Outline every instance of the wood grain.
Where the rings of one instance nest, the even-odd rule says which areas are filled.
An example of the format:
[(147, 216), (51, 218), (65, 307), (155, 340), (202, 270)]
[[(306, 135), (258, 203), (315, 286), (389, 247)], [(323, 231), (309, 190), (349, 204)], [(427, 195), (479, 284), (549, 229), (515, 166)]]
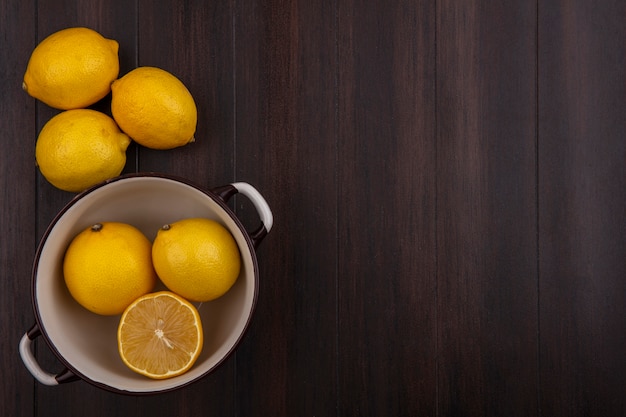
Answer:
[[(30, 281), (33, 252), (36, 245), (35, 224), (36, 213), (35, 198), (36, 169), (34, 163), (34, 146), (36, 134), (36, 111), (34, 102), (21, 88), (25, 64), (36, 41), (34, 33), (35, 23), (33, 19), (34, 12), (32, 3), (20, 3), (0, 13), (0, 29), (3, 45), (0, 49), (0, 78), (3, 88), (3, 97), (0, 101), (0, 132), (3, 148), (0, 159), (0, 212), (2, 216), (0, 223), (0, 313), (0, 378), (3, 387), (0, 393), (0, 415), (29, 416), (33, 415), (36, 405), (32, 395), (36, 383), (18, 360), (18, 341), (34, 323), (30, 298)], [(16, 21), (23, 22), (28, 31), (4, 30), (13, 26)]]
[(537, 309), (536, 232), (536, 105), (535, 6), (530, 3), (509, 2), (487, 5), (477, 2), (438, 2), (437, 31), (437, 232), (438, 365), (439, 411), (442, 415), (488, 415), (527, 416), (537, 413)]
[(558, 413), (575, 416), (590, 415), (624, 416), (626, 405), (623, 392), (626, 383), (626, 306), (624, 299), (626, 292), (626, 238), (625, 194), (626, 130), (626, 70), (624, 58), (626, 54), (624, 20), (626, 8), (622, 2), (604, 2), (601, 7), (592, 7), (585, 2), (575, 1), (564, 7), (558, 2), (544, 2), (539, 9), (539, 217), (540, 324), (541, 407), (547, 415)]
[[(2, 209), (0, 257), (0, 341), (1, 414), (15, 416), (179, 416), (198, 415), (243, 416), (625, 416), (623, 388), (626, 384), (625, 189), (626, 142), (625, 5), (618, 0), (503, 2), (316, 0), (250, 0), (169, 2), (67, 0), (27, 2), (0, 0), (0, 77), (6, 92), (0, 97)], [(161, 67), (180, 77), (195, 97), (200, 115), (195, 143), (166, 152), (130, 146), (125, 172), (156, 171), (181, 176), (209, 189), (235, 181), (249, 182), (263, 194), (275, 214), (274, 228), (258, 248), (259, 296), (254, 318), (237, 351), (215, 372), (183, 390), (144, 398), (114, 394), (80, 381), (49, 388), (34, 381), (18, 358), (19, 337), (34, 323), (30, 292), (30, 272), (37, 245), (51, 220), (75, 195), (55, 189), (39, 174), (33, 162), (36, 134), (56, 111), (32, 99), (19, 88), (30, 52), (44, 37), (61, 28), (89, 26), (120, 43), (121, 75), (143, 64)], [(230, 204), (249, 231), (257, 227), (260, 218), (246, 197), (236, 196)], [(40, 338), (35, 353), (45, 369), (59, 372), (61, 365)], [(93, 107), (109, 112), (106, 99)]]
[[(332, 1), (323, 0), (314, 2), (260, 1), (237, 2), (235, 17), (235, 49), (236, 179), (250, 183), (261, 189), (274, 213), (274, 228), (259, 248), (260, 279), (258, 304), (252, 326), (237, 354), (238, 384), (236, 393), (239, 415), (257, 415), (263, 410), (280, 415), (333, 415), (336, 411), (336, 329), (336, 270), (337, 266), (336, 237), (336, 183), (335, 80), (333, 71), (336, 67), (334, 5)], [(257, 216), (244, 199), (237, 199), (236, 212), (252, 228), (257, 225)]]
[(435, 173), (436, 169), (435, 136), (435, 27), (433, 19), (434, 3), (399, 1), (392, 4), (380, 2), (345, 1), (338, 5), (338, 182), (338, 289), (339, 415), (377, 416), (382, 415), (434, 415), (436, 408), (436, 332)]

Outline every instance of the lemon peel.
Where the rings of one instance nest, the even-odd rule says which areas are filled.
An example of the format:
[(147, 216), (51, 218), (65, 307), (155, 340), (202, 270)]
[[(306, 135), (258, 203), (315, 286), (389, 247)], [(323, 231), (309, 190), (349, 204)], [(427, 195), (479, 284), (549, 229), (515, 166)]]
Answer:
[(195, 141), (195, 136), (197, 121), (197, 108), (193, 97), (185, 85), (176, 77), (164, 69), (153, 67), (138, 67), (112, 83), (111, 108), (112, 116), (123, 131), (139, 144), (152, 149), (170, 149), (182, 146)]
[(118, 41), (106, 38), (93, 29), (82, 27), (73, 27), (61, 30), (48, 36), (35, 47), (29, 59), (22, 83), (23, 90), (31, 96), (54, 108), (65, 110), (87, 107), (104, 98), (110, 91), (111, 84), (119, 75)]
[(214, 300), (224, 295), (235, 283), (238, 278), (241, 268), (241, 257), (237, 243), (229, 230), (215, 220), (200, 218), (188, 218), (166, 225), (159, 230), (153, 242), (152, 255), (154, 266), (158, 276), (168, 289), (184, 297), (189, 300), (201, 302)]
[(137, 298), (152, 291), (158, 279), (151, 262), (151, 243), (141, 231), (129, 224), (118, 222), (101, 222), (86, 228), (73, 238), (65, 254), (63, 262), (63, 274), (66, 285), (72, 297), (85, 308), (94, 313), (102, 315), (119, 315)]
[(131, 141), (129, 137), (121, 131), (112, 118), (105, 114), (92, 109), (75, 109), (62, 112), (51, 118), (44, 126), (38, 136), (35, 151), (36, 162), (42, 174), (51, 184), (60, 189), (71, 192), (80, 192), (96, 184), (119, 175), (125, 166), (126, 160), (126, 151)]

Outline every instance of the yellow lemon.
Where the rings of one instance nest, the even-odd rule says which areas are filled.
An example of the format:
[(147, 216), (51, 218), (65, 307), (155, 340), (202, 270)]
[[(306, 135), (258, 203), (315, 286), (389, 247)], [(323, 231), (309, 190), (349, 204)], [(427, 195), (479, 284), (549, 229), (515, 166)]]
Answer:
[(62, 112), (50, 119), (43, 127), (38, 137), (35, 151), (36, 161), (43, 176), (56, 187), (65, 191), (78, 192), (107, 179), (114, 177), (120, 174), (126, 164), (126, 150), (131, 141), (127, 135), (120, 131), (112, 118), (103, 113), (88, 109), (76, 109)]
[(92, 29), (81, 27), (74, 27), (61, 30), (47, 37), (33, 50), (28, 63), (23, 82), (23, 88), (28, 94), (52, 107), (65, 110), (87, 107), (105, 97), (110, 91), (110, 84), (119, 76), (118, 42), (104, 37)]
[(190, 92), (180, 80), (170, 73), (162, 69), (153, 67), (140, 67), (131, 71), (121, 78), (113, 82), (112, 87), (111, 109), (113, 117), (123, 131), (138, 143), (146, 147), (154, 149), (169, 149), (181, 146), (193, 141), (197, 123), (197, 110), (195, 102)]
[(162, 291), (145, 295), (134, 301), (123, 313), (118, 328), (117, 336), (118, 344), (118, 350), (123, 362), (133, 371), (154, 379), (165, 379), (179, 375), (190, 369), (196, 361), (201, 352), (203, 345), (203, 331), (200, 317), (196, 308), (186, 300), (168, 291)]
[(102, 222), (87, 228), (73, 238), (66, 251), (63, 263), (64, 280), (71, 295), (80, 305), (97, 314), (104, 315), (113, 315), (120, 314), (137, 298), (152, 291), (158, 279), (151, 262), (151, 243), (141, 231), (129, 224), (117, 222)]
[(241, 266), (241, 259), (239, 249), (235, 240), (230, 231), (216, 221), (202, 218), (191, 218), (181, 220), (162, 227), (158, 232), (154, 240), (152, 251), (153, 263), (158, 276), (168, 289), (190, 300), (199, 302), (213, 300), (225, 294), (237, 280)]

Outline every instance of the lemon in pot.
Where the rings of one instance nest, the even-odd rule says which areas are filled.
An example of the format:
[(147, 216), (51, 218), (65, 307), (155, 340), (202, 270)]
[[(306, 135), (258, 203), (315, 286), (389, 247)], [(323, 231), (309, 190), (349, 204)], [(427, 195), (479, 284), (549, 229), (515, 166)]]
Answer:
[(193, 366), (202, 351), (203, 343), (203, 330), (200, 316), (195, 306), (183, 298), (168, 291), (162, 291), (141, 296), (130, 305), (122, 315), (117, 332), (118, 350), (123, 362), (133, 371), (153, 379), (164, 379), (183, 374)]
[(137, 298), (152, 291), (158, 280), (151, 261), (151, 242), (140, 230), (129, 224), (118, 222), (101, 222), (93, 225), (85, 229), (73, 238), (65, 254), (63, 262), (63, 274), (66, 285), (71, 295), (80, 305), (94, 313), (102, 315), (119, 315)]
[(238, 246), (230, 231), (216, 221), (203, 218), (190, 218), (177, 221), (162, 227), (158, 232), (153, 242), (152, 253), (153, 263), (158, 276), (168, 289), (192, 301), (202, 302), (217, 299), (226, 293), (235, 283), (239, 275), (241, 267), (241, 258)]

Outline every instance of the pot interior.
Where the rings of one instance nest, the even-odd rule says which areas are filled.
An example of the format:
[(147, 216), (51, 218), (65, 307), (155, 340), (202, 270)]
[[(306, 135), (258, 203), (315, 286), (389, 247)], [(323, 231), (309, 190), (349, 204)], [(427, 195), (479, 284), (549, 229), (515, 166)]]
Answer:
[[(222, 362), (235, 347), (247, 327), (256, 301), (257, 283), (256, 258), (249, 241), (242, 231), (240, 222), (202, 190), (178, 180), (156, 176), (132, 176), (113, 181), (80, 195), (65, 208), (50, 226), (40, 245), (34, 271), (34, 300), (37, 317), (45, 339), (59, 358), (82, 377), (92, 383), (114, 390), (135, 393), (164, 391), (173, 389), (202, 377)], [(62, 266), (65, 250), (75, 235), (95, 223), (109, 221), (125, 222), (136, 226), (152, 241), (161, 225), (190, 217), (203, 217), (217, 220), (230, 230), (238, 244), (242, 258), (242, 268), (236, 283), (225, 295), (214, 301), (194, 304), (201, 315), (204, 333), (203, 351), (192, 369), (180, 376), (164, 380), (152, 380), (133, 372), (124, 365), (118, 354), (116, 334), (120, 316), (99, 316), (85, 309), (73, 300), (64, 283)], [(166, 288), (160, 282), (155, 290)]]

